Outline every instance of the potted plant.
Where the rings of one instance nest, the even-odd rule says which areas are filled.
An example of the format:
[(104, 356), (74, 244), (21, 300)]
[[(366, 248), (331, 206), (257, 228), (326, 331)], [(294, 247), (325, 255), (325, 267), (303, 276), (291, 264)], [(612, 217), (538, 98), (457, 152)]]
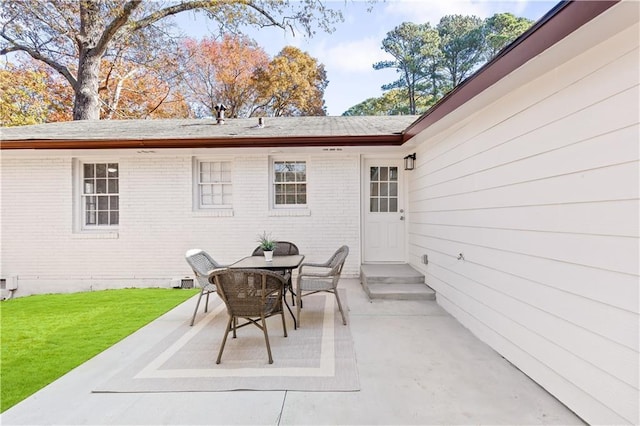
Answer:
[(276, 246), (276, 242), (272, 239), (270, 234), (264, 233), (258, 237), (259, 246), (262, 250), (264, 254), (265, 260), (268, 262), (273, 260), (273, 251)]

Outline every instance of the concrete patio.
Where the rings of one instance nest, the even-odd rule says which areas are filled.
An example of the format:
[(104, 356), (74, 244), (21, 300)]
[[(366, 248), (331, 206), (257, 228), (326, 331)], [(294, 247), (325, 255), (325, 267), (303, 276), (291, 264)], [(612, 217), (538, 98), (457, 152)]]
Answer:
[(347, 290), (351, 332), (354, 340), (361, 387), (360, 392), (320, 392), (258, 391), (103, 394), (91, 393), (95, 386), (121, 369), (125, 358), (136, 357), (191, 316), (194, 300), (190, 300), (2, 414), (0, 420), (3, 425), (142, 425), (251, 424), (282, 425), (317, 424), (584, 424), (571, 411), (463, 327), (433, 300), (402, 301), (390, 300), (369, 300), (357, 279), (343, 279), (340, 286)]

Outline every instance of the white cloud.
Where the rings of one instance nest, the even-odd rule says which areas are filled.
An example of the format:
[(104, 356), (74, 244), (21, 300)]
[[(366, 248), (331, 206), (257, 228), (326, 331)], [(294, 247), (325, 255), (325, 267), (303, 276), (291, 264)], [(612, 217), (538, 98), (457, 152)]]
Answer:
[(317, 58), (325, 65), (326, 69), (345, 72), (369, 72), (373, 71), (372, 65), (378, 61), (390, 59), (390, 56), (380, 48), (381, 44), (381, 39), (374, 37), (368, 37), (363, 39), (346, 41), (328, 45), (330, 41), (326, 40), (316, 46), (313, 50), (313, 56)]

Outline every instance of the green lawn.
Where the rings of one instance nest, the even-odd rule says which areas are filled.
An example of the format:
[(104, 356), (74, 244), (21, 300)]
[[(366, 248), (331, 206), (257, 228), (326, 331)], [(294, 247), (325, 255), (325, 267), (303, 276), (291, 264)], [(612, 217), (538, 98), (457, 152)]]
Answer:
[(36, 295), (0, 302), (0, 341), (1, 345), (0, 360), (0, 412), (3, 412), (79, 365), (101, 352), (197, 293), (198, 290), (156, 289), (120, 289), (80, 293)]

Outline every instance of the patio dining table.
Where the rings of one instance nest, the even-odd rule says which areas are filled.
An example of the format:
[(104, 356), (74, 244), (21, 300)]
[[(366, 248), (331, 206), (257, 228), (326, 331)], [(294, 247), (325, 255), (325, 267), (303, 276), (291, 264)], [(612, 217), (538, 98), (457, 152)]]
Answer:
[[(273, 261), (266, 261), (264, 255), (258, 256), (248, 256), (228, 266), (230, 269), (264, 269), (274, 271), (290, 271), (299, 267), (304, 259), (305, 255), (289, 255), (273, 256)], [(294, 329), (297, 329), (297, 322), (292, 310), (286, 300), (286, 294), (288, 289), (293, 294), (294, 294), (290, 277), (288, 281), (285, 285), (283, 293), (283, 300), (293, 319), (294, 323)]]

